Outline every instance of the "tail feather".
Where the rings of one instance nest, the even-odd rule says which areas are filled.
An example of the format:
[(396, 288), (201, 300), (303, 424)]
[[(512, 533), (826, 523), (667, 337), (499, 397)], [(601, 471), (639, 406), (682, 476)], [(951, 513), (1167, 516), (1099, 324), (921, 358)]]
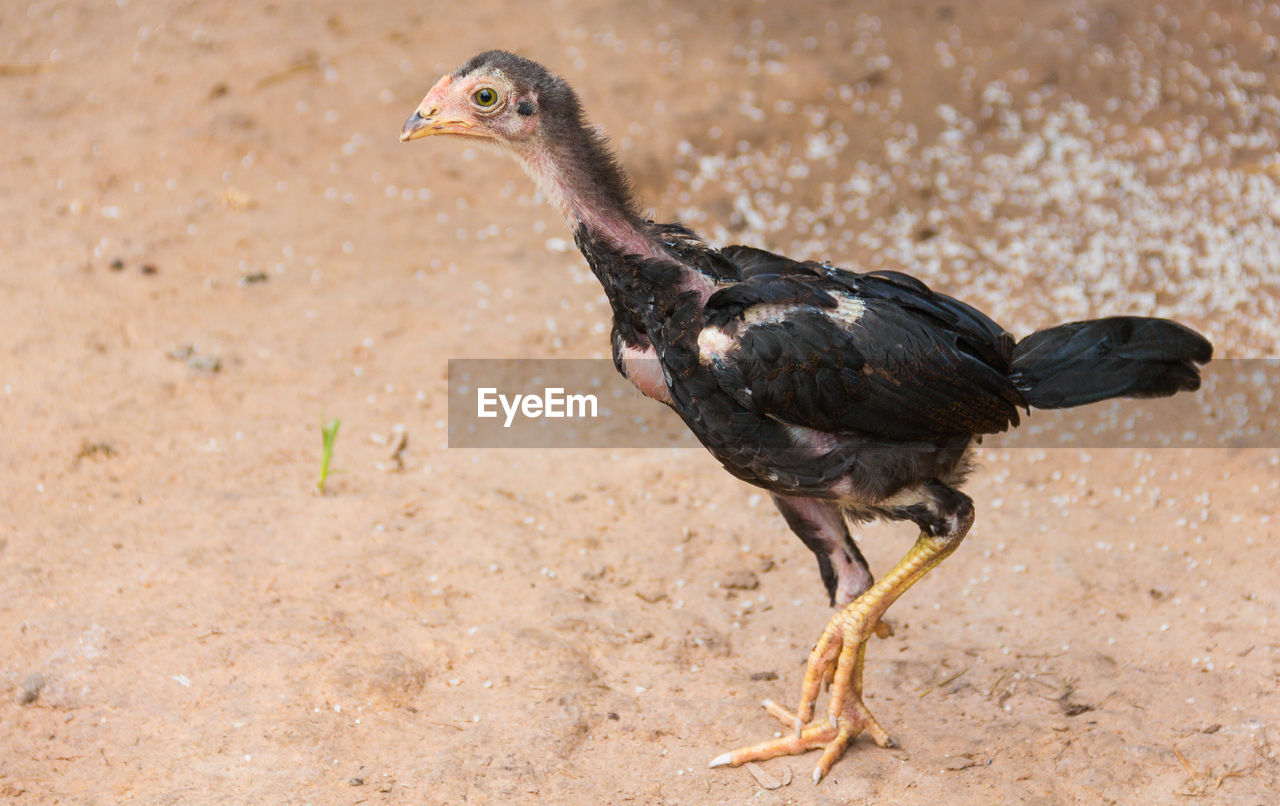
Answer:
[(1041, 408), (1066, 408), (1118, 397), (1163, 397), (1200, 387), (1199, 365), (1211, 359), (1213, 345), (1193, 330), (1170, 320), (1138, 317), (1117, 317), (1066, 324), (1033, 333), (1019, 342), (1013, 350), (1011, 377), (1030, 406)]

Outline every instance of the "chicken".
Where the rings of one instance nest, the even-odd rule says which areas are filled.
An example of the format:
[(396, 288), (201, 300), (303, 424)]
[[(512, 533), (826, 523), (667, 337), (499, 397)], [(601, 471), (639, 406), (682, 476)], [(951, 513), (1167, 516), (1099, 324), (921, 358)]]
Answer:
[[(1029, 408), (1065, 408), (1116, 397), (1154, 397), (1199, 388), (1198, 366), (1211, 358), (1210, 343), (1188, 327), (1158, 318), (1118, 317), (1059, 325), (1017, 340), (981, 312), (898, 271), (856, 273), (821, 263), (797, 261), (749, 246), (714, 249), (680, 224), (659, 224), (642, 218), (628, 179), (600, 134), (588, 126), (575, 91), (541, 65), (511, 53), (488, 50), (437, 81), (402, 128), (402, 141), (444, 134), (471, 138), (505, 149), (521, 163), (547, 199), (562, 212), (611, 305), (613, 362), (644, 393), (671, 408), (732, 475), (768, 491), (789, 526), (817, 558), (820, 577), (832, 604), (838, 607), (809, 658), (796, 711), (767, 702), (764, 707), (789, 729), (785, 736), (716, 757), (713, 767), (823, 749), (812, 778), (818, 782), (862, 731), (884, 747), (892, 741), (862, 702), (862, 673), (868, 637), (884, 630), (880, 618), (895, 600), (959, 546), (974, 521), (974, 503), (961, 491), (978, 437), (1011, 429)], [(877, 583), (850, 535), (848, 521), (909, 520), (920, 528), (919, 538), (902, 560)], [(815, 705), (823, 682), (831, 689), (826, 715), (815, 719)]]

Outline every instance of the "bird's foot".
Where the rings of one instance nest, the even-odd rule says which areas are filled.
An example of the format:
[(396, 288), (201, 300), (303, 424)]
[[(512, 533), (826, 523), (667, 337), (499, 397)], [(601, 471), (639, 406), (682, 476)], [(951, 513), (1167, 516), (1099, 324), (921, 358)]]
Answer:
[[(866, 640), (871, 633), (880, 634), (879, 622), (856, 602), (833, 616), (808, 661), (799, 709), (794, 713), (768, 700), (763, 703), (766, 710), (791, 730), (790, 734), (724, 754), (712, 761), (710, 766), (735, 766), (785, 755), (797, 755), (820, 747), (824, 750), (812, 775), (815, 783), (825, 776), (855, 738), (864, 731), (881, 747), (896, 747), (895, 743), (862, 702), (862, 673)], [(822, 682), (829, 682), (831, 696), (827, 718), (814, 719), (815, 702)]]
[[(797, 755), (822, 747), (823, 753), (812, 774), (815, 785), (825, 776), (855, 738), (864, 731), (882, 748), (893, 748), (896, 744), (858, 697), (847, 703), (842, 714), (836, 718), (821, 718), (810, 722), (797, 732), (791, 732), (781, 737), (725, 753), (711, 762), (710, 766), (738, 766), (748, 762), (765, 760), (785, 755)], [(771, 700), (765, 700), (761, 705), (790, 731), (794, 731), (795, 726), (799, 721), (796, 715)]]

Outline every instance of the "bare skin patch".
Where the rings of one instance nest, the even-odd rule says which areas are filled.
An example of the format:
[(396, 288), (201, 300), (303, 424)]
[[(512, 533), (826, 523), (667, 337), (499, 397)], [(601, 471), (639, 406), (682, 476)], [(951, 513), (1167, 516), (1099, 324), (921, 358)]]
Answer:
[(724, 357), (738, 344), (738, 340), (717, 327), (707, 327), (700, 331), (697, 342), (700, 361), (705, 364)]
[(648, 349), (627, 345), (623, 345), (621, 353), (621, 361), (627, 377), (644, 395), (667, 404), (672, 402), (665, 378), (656, 350), (651, 345)]

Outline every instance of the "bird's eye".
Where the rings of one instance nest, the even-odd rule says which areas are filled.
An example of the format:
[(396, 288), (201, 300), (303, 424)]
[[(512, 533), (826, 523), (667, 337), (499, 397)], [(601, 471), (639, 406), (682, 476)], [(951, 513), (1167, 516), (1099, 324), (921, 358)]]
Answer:
[(475, 91), (472, 97), (477, 106), (484, 107), (492, 107), (498, 101), (498, 93), (493, 89), (486, 86)]

